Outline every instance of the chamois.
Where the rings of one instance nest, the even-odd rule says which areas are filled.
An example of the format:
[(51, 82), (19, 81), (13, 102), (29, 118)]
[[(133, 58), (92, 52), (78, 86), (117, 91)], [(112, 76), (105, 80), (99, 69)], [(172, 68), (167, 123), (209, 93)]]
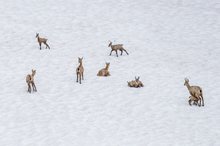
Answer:
[(111, 56), (112, 52), (115, 51), (116, 53), (117, 58), (118, 56), (118, 51), (117, 53), (118, 50), (121, 51), (121, 55), (122, 55), (124, 50), (128, 56), (129, 55), (127, 51), (123, 48), (123, 44), (119, 44), (113, 45), (112, 44), (111, 40), (108, 46), (109, 48), (110, 46), (112, 50), (111, 51), (109, 55)]
[[(202, 106), (204, 106), (204, 102), (202, 88), (198, 86), (190, 86), (189, 81), (189, 79), (185, 78), (185, 81), (184, 86), (186, 86), (191, 96), (198, 99), (199, 103), (198, 105), (201, 106), (201, 100), (202, 102)], [(192, 102), (190, 101), (189, 101), (190, 103)]]
[(106, 76), (104, 77), (110, 76), (110, 74), (108, 70), (110, 65), (110, 63), (106, 63), (106, 67), (102, 69), (98, 72), (97, 76)]
[(39, 33), (36, 33), (36, 37), (40, 47), (40, 51), (41, 49), (41, 45), (42, 43), (46, 45), (46, 49), (49, 48), (50, 49), (49, 45), (47, 44), (47, 40), (49, 39), (39, 37)]
[(78, 57), (78, 61), (79, 65), (76, 69), (77, 80), (76, 81), (77, 83), (79, 78), (79, 82), (81, 85), (81, 79), (84, 80), (84, 73), (83, 75), (84, 71), (83, 64), (82, 65), (83, 56), (82, 58)]
[(26, 82), (28, 86), (28, 92), (31, 93), (31, 87), (32, 85), (33, 92), (37, 92), (37, 91), (34, 81), (34, 77), (36, 73), (36, 72), (37, 71), (32, 69), (32, 74), (30, 75), (29, 73), (26, 77)]
[(129, 87), (133, 87), (137, 88), (142, 87), (144, 86), (142, 82), (138, 79), (140, 79), (140, 77), (136, 78), (135, 76), (135, 80), (133, 80), (129, 82), (127, 81)]

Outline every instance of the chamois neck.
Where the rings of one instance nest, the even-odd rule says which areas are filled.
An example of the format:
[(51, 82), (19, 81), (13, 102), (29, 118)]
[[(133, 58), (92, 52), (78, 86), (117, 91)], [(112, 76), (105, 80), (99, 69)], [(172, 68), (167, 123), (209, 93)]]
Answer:
[(108, 70), (109, 68), (109, 66), (106, 66), (105, 69)]
[(189, 90), (191, 86), (190, 87), (189, 83), (186, 83), (186, 86), (188, 89)]

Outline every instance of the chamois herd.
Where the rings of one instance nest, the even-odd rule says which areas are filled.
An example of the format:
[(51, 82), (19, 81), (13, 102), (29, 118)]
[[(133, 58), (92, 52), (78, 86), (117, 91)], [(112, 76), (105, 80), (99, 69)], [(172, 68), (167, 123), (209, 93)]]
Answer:
[[(189, 79), (185, 78), (184, 86), (186, 86), (190, 94), (188, 103), (191, 107), (193, 101), (193, 105), (204, 106), (204, 102), (202, 88), (198, 86), (190, 86), (189, 81)], [(37, 92), (37, 89), (35, 85), (34, 78), (36, 72), (37, 71), (32, 69), (32, 73), (27, 75), (26, 77), (26, 81), (28, 88), (28, 92), (31, 93), (31, 87), (33, 91), (33, 92)], [(78, 61), (79, 65), (78, 66), (76, 69), (76, 82), (78, 82), (81, 84), (82, 81), (80, 80), (84, 80), (84, 73), (83, 60), (83, 56), (81, 59), (79, 56)], [(112, 43), (110, 40), (109, 43), (108, 47), (111, 47), (111, 51), (109, 55), (111, 56), (112, 52), (115, 51), (117, 58), (118, 56), (118, 51), (122, 52), (121, 53), (120, 55), (124, 54), (123, 53), (123, 51), (128, 55), (130, 54), (124, 49), (123, 44), (118, 44), (112, 45)], [(143, 83), (140, 81), (140, 77), (135, 77), (135, 80), (129, 81), (127, 81), (127, 86), (137, 88), (144, 87)], [(97, 76), (101, 77), (106, 77), (110, 76), (109, 68), (110, 64), (111, 63), (106, 63), (106, 67), (98, 71)], [(40, 51), (42, 49), (41, 47), (42, 43), (45, 44), (47, 50), (48, 47), (50, 50), (50, 46), (47, 43), (47, 39), (45, 38), (41, 38), (39, 35), (39, 33), (36, 33), (36, 37), (40, 47)]]

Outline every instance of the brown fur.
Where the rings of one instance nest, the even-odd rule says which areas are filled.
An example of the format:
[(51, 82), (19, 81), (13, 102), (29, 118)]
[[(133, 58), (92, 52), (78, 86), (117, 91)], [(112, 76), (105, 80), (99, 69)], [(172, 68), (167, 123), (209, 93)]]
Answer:
[(138, 88), (138, 85), (136, 81), (132, 80), (132, 81), (127, 82), (129, 87), (133, 87)]
[(204, 106), (204, 102), (202, 88), (198, 86), (190, 86), (189, 81), (186, 77), (185, 79), (185, 83), (184, 84), (187, 88), (191, 96), (197, 98), (199, 103), (198, 105), (201, 106), (201, 102), (202, 102), (202, 106)]
[(50, 46), (47, 44), (47, 40), (48, 39), (39, 37), (39, 33), (36, 33), (36, 37), (40, 47), (40, 49), (41, 51), (41, 47), (42, 43), (46, 45), (46, 49), (49, 48), (50, 50)]
[(29, 73), (26, 77), (26, 82), (28, 86), (28, 92), (31, 93), (31, 87), (32, 85), (33, 92), (37, 92), (36, 85), (35, 87), (34, 77), (36, 73), (36, 72), (37, 71), (32, 69), (32, 74), (30, 75)]
[(129, 87), (136, 87), (134, 88), (144, 87), (143, 83), (139, 80), (140, 78), (141, 77), (136, 78), (135, 76), (135, 80), (133, 80), (129, 82), (127, 82)]
[(110, 76), (110, 74), (108, 70), (109, 70), (110, 63), (106, 63), (106, 67), (102, 69), (98, 72), (97, 76), (106, 76), (104, 77)]
[(129, 55), (127, 51), (123, 48), (123, 44), (119, 44), (113, 45), (112, 44), (111, 40), (108, 46), (109, 47), (111, 47), (112, 51), (111, 49), (110, 55), (111, 57), (112, 52), (115, 51), (116, 53), (117, 58), (118, 56), (118, 51), (117, 53), (118, 50), (121, 51), (121, 55), (122, 55), (124, 50), (128, 56)]
[(82, 62), (83, 58), (84, 57), (80, 58), (78, 56), (78, 61), (79, 65), (76, 70), (77, 80), (76, 81), (77, 83), (79, 79), (79, 83), (81, 84), (81, 79), (84, 80), (84, 70)]

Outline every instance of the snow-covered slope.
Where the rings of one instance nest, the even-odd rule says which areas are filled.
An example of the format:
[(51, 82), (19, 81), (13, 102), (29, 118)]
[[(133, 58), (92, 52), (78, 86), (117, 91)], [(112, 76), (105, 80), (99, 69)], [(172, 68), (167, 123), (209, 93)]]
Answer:
[[(110, 0), (99, 0), (93, 1), (81, 0), (0, 0), (0, 40), (1, 44), (0, 59), (0, 146), (7, 146), (124, 146), (193, 145), (216, 146), (220, 145), (220, 98), (219, 94), (220, 80), (220, 48), (220, 2), (216, 0), (209, 1), (195, 0), (160, 0), (156, 1), (150, 0)], [(184, 85), (184, 77), (189, 77), (191, 85), (200, 85), (204, 91), (205, 107), (188, 106), (189, 93)], [(130, 55), (124, 55), (117, 58), (115, 54), (109, 57), (108, 39), (116, 43), (123, 43)], [(32, 68), (37, 70), (35, 81), (39, 92), (32, 94), (28, 94), (25, 78)], [(77, 58), (84, 56), (85, 79), (81, 85), (76, 82), (75, 70), (78, 64)], [(51, 46), (51, 50), (46, 49), (40, 50), (35, 37), (36, 31), (42, 36), (48, 38), (48, 42)], [(127, 87), (127, 81), (134, 79), (138, 75), (146, 87), (137, 89)], [(111, 76), (107, 78), (96, 77), (97, 71), (105, 66), (105, 62), (110, 62), (110, 70)]]

